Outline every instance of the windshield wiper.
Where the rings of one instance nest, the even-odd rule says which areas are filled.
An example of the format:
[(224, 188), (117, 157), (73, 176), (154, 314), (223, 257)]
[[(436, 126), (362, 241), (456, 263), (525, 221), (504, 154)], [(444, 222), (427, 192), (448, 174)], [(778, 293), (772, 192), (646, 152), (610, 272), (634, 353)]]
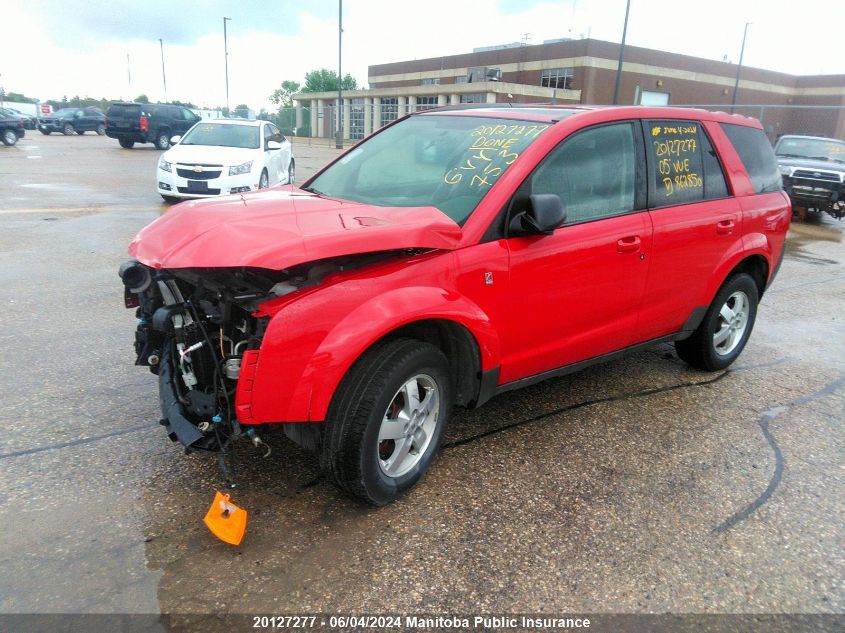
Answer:
[(313, 187), (302, 187), (301, 190), (319, 195), (325, 195), (324, 193), (320, 191)]

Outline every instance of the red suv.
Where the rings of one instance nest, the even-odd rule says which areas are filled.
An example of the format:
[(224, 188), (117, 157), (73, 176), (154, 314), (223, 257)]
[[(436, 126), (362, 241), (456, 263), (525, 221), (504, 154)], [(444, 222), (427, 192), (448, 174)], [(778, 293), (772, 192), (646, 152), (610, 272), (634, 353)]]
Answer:
[(325, 472), (339, 487), (374, 504), (389, 503), (418, 480), (433, 461), (453, 406), (476, 407), (499, 393), (572, 371), (657, 342), (674, 341), (679, 356), (696, 368), (711, 371), (727, 367), (737, 358), (751, 334), (759, 300), (780, 266), (791, 211), (771, 146), (756, 119), (697, 110), (664, 108), (501, 107), (429, 110), (399, 119), (340, 156), (300, 188), (288, 186), (222, 199), (181, 204), (142, 230), (129, 247), (134, 259), (121, 266), (127, 307), (137, 307), (136, 360), (159, 376), (162, 421), (171, 437), (192, 449), (225, 450), (239, 437), (261, 443), (257, 432), (280, 427), (295, 441), (318, 452)]

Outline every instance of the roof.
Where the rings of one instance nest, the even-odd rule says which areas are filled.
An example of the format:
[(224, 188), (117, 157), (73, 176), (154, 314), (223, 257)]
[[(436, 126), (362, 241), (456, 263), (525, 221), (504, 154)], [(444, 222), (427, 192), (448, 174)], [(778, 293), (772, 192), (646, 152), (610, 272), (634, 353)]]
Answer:
[(532, 106), (528, 105), (509, 106), (501, 104), (468, 104), (461, 106), (449, 106), (414, 112), (412, 116), (450, 115), (484, 117), (551, 122), (555, 122), (573, 116), (612, 110), (618, 114), (626, 115), (632, 118), (642, 118), (695, 119), (762, 127), (756, 119), (736, 114), (730, 114), (720, 111), (712, 111), (696, 108), (636, 106), (579, 106), (565, 105), (561, 106), (545, 105)]

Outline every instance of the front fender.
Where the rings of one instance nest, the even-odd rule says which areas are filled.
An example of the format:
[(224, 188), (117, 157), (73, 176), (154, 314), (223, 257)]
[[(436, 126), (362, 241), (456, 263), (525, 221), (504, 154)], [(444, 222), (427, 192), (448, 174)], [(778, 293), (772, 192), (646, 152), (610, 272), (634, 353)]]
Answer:
[(411, 286), (399, 287), (374, 295), (365, 280), (353, 280), (314, 292), (280, 310), (270, 322), (261, 347), (252, 390), (252, 417), (249, 423), (323, 421), (336, 388), (353, 363), (375, 342), (403, 325), (426, 319), (441, 319), (455, 322), (468, 329), (478, 343), (483, 371), (499, 365), (500, 350), (498, 335), (487, 314), (471, 300), (451, 288), (428, 286)]

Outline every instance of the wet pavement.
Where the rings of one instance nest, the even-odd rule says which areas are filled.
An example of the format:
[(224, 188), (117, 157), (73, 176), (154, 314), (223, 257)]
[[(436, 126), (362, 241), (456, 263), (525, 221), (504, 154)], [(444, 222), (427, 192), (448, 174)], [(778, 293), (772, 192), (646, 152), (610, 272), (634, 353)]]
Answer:
[[(841, 613), (845, 608), (845, 252), (842, 222), (817, 217), (793, 228), (781, 272), (760, 306), (755, 332), (741, 358), (725, 373), (691, 371), (666, 345), (496, 398), (479, 410), (455, 412), (440, 458), (419, 486), (390, 507), (372, 509), (344, 496), (320, 478), (316, 459), (281, 436), (268, 437), (274, 453), (266, 460), (245, 446), (239, 453), (236, 501), (251, 512), (247, 536), (238, 549), (214, 540), (201, 522), (219, 479), (213, 456), (184, 454), (159, 428), (156, 378), (132, 363), (133, 312), (125, 309), (116, 270), (134, 233), (166, 209), (154, 189), (154, 169), (160, 153), (146, 145), (130, 151), (95, 135), (44, 137), (30, 134), (14, 148), (0, 148), (0, 373), (4, 390), (0, 404), (0, 471), (4, 483), (0, 508), (0, 612), (240, 613), (329, 612), (522, 612)], [(335, 155), (328, 146), (294, 143), (299, 180)]]

